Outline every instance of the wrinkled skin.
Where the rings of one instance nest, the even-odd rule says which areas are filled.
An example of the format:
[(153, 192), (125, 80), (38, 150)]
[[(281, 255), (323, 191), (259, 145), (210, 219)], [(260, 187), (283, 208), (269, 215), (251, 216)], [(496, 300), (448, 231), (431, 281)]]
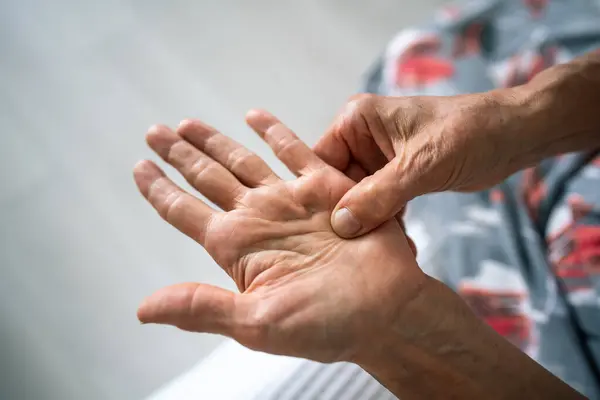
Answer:
[(348, 208), (359, 223), (354, 231), (349, 227), (336, 226), (335, 217), (331, 222), (342, 237), (354, 237), (369, 231), (395, 215), (412, 199), (423, 194), (450, 190), (459, 191), (476, 191), (494, 186), (524, 165), (513, 162), (514, 145), (509, 147), (507, 137), (520, 137), (519, 147), (525, 146), (517, 111), (519, 102), (516, 91), (500, 95), (496, 92), (444, 97), (390, 97), (362, 94), (353, 97), (335, 119), (333, 124), (315, 146), (314, 151), (324, 161), (352, 177), (357, 169), (364, 171), (366, 176), (341, 199), (335, 209)]
[(233, 338), (247, 347), (271, 353), (298, 356), (325, 362), (357, 359), (361, 350), (397, 322), (407, 304), (412, 301), (429, 281), (417, 265), (398, 220), (390, 220), (368, 234), (353, 240), (342, 239), (333, 232), (330, 223), (330, 215), (336, 204), (355, 182), (321, 160), (287, 128), (271, 115), (263, 111), (253, 111), (247, 115), (247, 122), (272, 148), (277, 156), (298, 178), (292, 181), (282, 181), (261, 159), (230, 139), (199, 121), (184, 121), (175, 132), (164, 126), (153, 126), (147, 136), (148, 144), (166, 161), (177, 169), (198, 191), (224, 211), (218, 211), (178, 187), (151, 161), (142, 161), (134, 169), (135, 180), (141, 192), (166, 221), (202, 245), (235, 282), (241, 293), (235, 293), (206, 284), (186, 283), (163, 288), (145, 300), (138, 310), (139, 321), (174, 325), (184, 330), (222, 334)]

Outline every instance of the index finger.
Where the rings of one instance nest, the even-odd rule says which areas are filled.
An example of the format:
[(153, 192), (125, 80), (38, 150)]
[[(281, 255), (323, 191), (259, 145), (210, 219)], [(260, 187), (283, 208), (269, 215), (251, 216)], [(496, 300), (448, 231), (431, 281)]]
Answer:
[(331, 130), (329, 130), (325, 135), (321, 137), (313, 148), (313, 150), (317, 156), (330, 165), (340, 171), (344, 171), (349, 167), (351, 158), (351, 152), (345, 140)]
[(277, 158), (283, 162), (290, 171), (297, 175), (306, 175), (316, 170), (328, 167), (328, 164), (321, 159), (301, 140), (297, 137), (295, 133), (270, 113), (262, 110), (251, 110), (246, 117), (247, 122), (258, 135), (271, 147)]

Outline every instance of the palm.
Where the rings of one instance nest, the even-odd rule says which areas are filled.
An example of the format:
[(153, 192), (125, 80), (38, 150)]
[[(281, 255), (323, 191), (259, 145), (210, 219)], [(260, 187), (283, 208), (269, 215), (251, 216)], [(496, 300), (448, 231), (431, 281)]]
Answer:
[[(329, 223), (325, 208), (316, 209), (307, 207), (306, 195), (310, 193), (315, 194), (315, 179), (304, 179), (303, 184), (295, 187), (285, 182), (250, 192), (238, 202), (235, 210), (215, 216), (210, 228), (206, 233), (205, 247), (215, 259), (235, 280), (241, 292), (250, 292), (300, 269), (307, 269), (319, 259), (321, 254), (340, 244), (341, 240), (329, 230)], [(228, 244), (227, 248), (222, 245), (225, 240)], [(325, 202), (318, 199), (321, 204)]]
[[(395, 311), (378, 306), (384, 296), (396, 296), (399, 285), (406, 287), (406, 298), (410, 297), (422, 276), (414, 261), (399, 225), (392, 220), (370, 234), (354, 240), (342, 240), (330, 228), (330, 212), (353, 182), (320, 160), (286, 128), (270, 115), (257, 114), (249, 121), (273, 148), (278, 156), (300, 178), (289, 182), (282, 181), (257, 157), (230, 140), (200, 123), (183, 124), (178, 135), (165, 128), (158, 128), (149, 137), (149, 143), (163, 158), (179, 169), (198, 190), (227, 212), (218, 212), (177, 188), (153, 164), (143, 163), (136, 170), (136, 179), (141, 190), (168, 222), (198, 241), (233, 279), (242, 293), (237, 295), (208, 285), (185, 284), (163, 289), (146, 301), (140, 310), (140, 319), (173, 324), (183, 329), (225, 334), (250, 347), (273, 353), (295, 355), (325, 361), (351, 358), (354, 344), (360, 341), (366, 326), (377, 330)], [(373, 313), (372, 309), (381, 309), (381, 314)]]

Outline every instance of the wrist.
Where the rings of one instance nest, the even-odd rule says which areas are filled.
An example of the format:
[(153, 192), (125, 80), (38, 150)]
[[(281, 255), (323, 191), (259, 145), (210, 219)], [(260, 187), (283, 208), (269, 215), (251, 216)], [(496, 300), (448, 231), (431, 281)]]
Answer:
[(458, 330), (452, 327), (464, 310), (456, 310), (454, 302), (448, 302), (446, 290), (452, 294), (450, 290), (432, 278), (428, 278), (419, 295), (406, 305), (385, 332), (380, 332), (372, 341), (372, 345), (364, 351), (356, 354), (356, 359), (352, 360), (376, 378), (390, 390), (401, 398), (442, 398), (449, 394), (448, 388), (460, 389), (463, 395), (481, 394), (466, 375), (458, 372), (453, 364), (442, 359), (461, 358), (463, 344)]
[(397, 396), (404, 399), (417, 398), (490, 398), (492, 393), (494, 398), (543, 398), (549, 394), (559, 394), (566, 398), (579, 398), (575, 392), (509, 343), (476, 317), (458, 295), (436, 280), (430, 277), (428, 282), (413, 301), (404, 308), (402, 314), (388, 331), (375, 337), (371, 346), (353, 360), (376, 378)]

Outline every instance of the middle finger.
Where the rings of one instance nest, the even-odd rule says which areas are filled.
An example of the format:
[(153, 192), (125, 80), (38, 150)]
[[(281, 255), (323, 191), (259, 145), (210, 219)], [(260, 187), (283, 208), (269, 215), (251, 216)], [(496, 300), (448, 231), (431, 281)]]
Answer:
[(281, 180), (262, 159), (232, 139), (222, 134), (213, 128), (197, 120), (184, 120), (176, 130), (179, 135), (212, 158), (229, 170), (244, 184), (249, 187), (256, 187), (276, 183)]

